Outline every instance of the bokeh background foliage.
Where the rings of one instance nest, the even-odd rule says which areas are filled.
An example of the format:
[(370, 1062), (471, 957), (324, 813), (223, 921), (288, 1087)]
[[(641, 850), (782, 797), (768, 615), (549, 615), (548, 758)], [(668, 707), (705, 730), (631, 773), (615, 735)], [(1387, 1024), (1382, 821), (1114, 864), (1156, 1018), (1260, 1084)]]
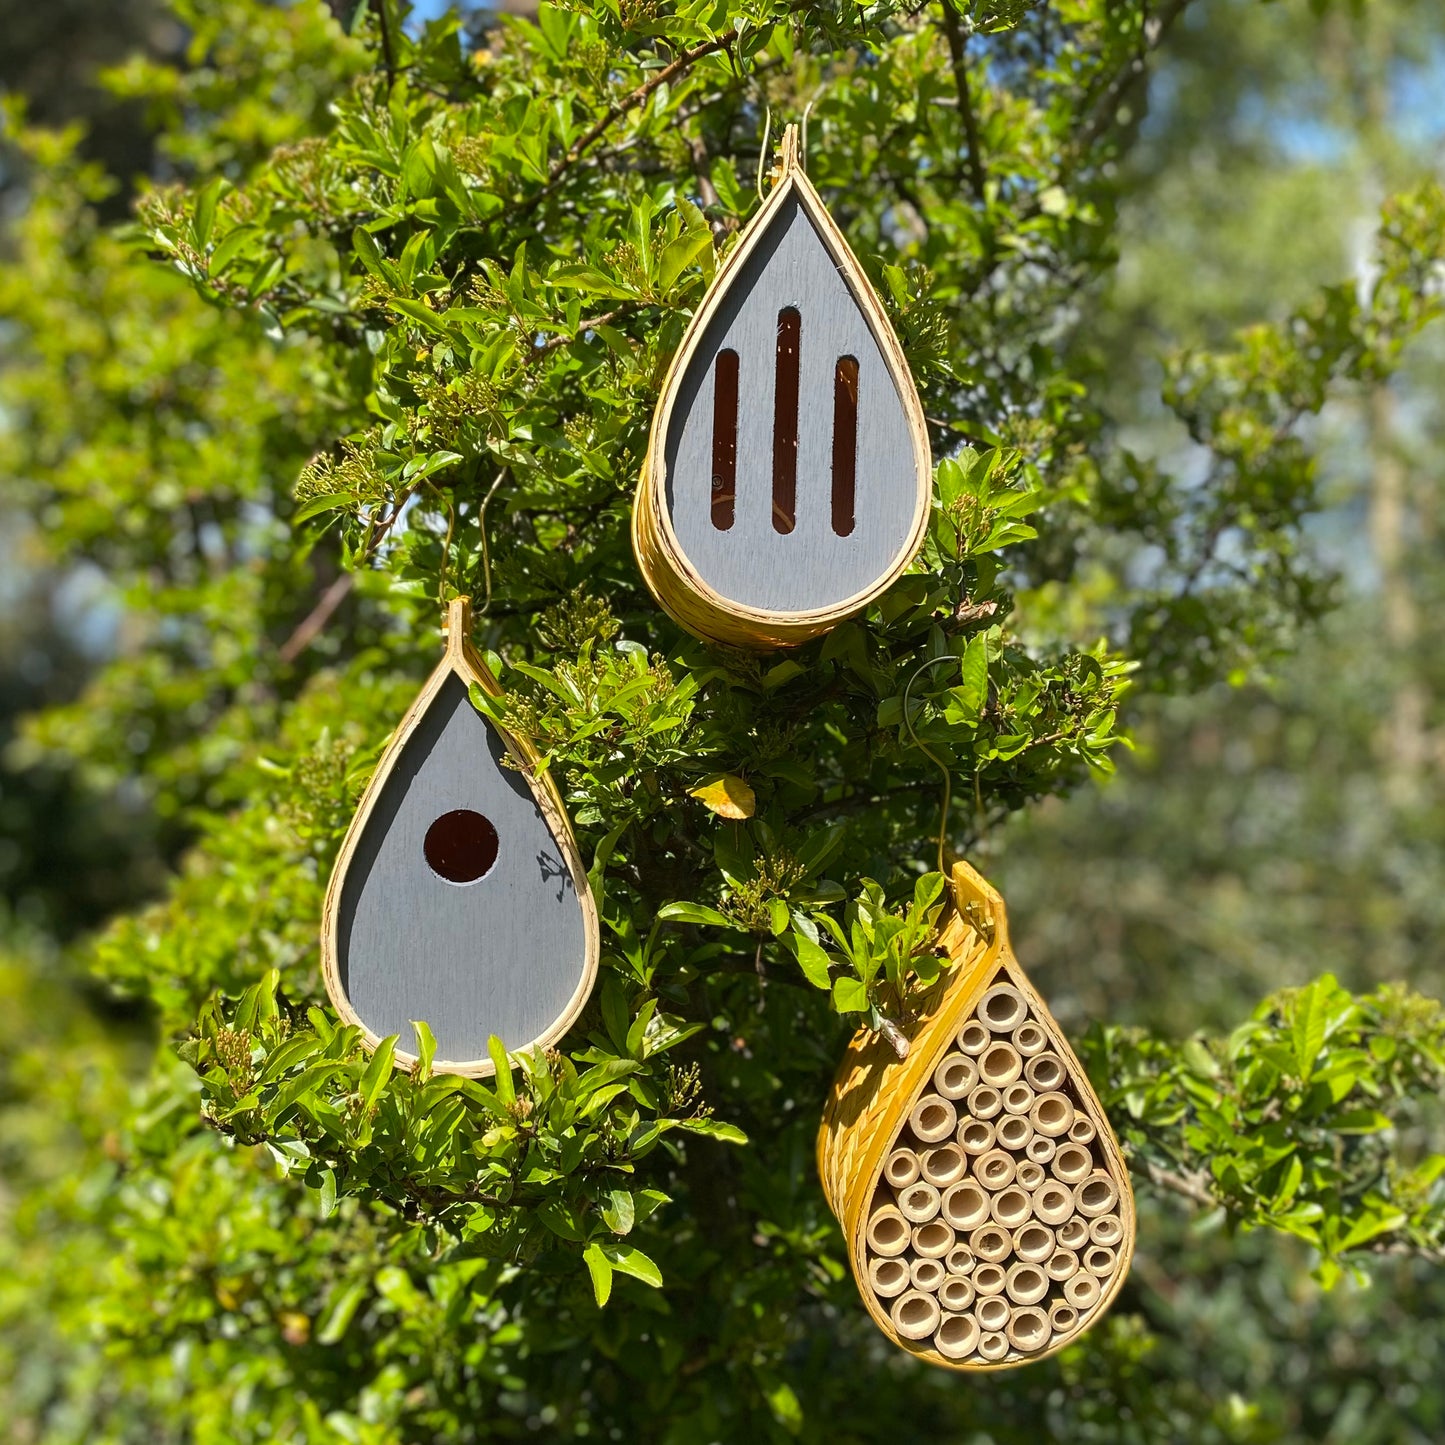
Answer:
[[(1439, 650), (1427, 621), (1440, 588), (1440, 280), (1445, 204), (1432, 172), (1445, 28), (1429, 4), (1222, 0), (971, 4), (589, 3), (461, 17), (374, 3), (5, 4), (0, 505), (6, 522), (0, 797), (0, 1429), (16, 1441), (439, 1441), (585, 1437), (665, 1440), (1435, 1441), (1445, 1429), (1439, 873)], [(921, 972), (944, 781), (953, 781), (948, 837), (1006, 888), (1023, 958), (1077, 1039), (1130, 1152), (1144, 1212), (1136, 1273), (1109, 1320), (1059, 1359), (978, 1385), (919, 1369), (877, 1341), (859, 1310), (810, 1160), (821, 1097), (848, 1031), (898, 1011), (892, 988)], [(720, 256), (754, 207), (779, 124), (808, 117), (808, 166), (886, 299), (920, 383), (940, 464), (926, 553), (876, 609), (795, 654), (752, 658), (680, 636), (642, 593), (626, 544), (629, 499), (661, 373)], [(465, 590), (509, 694), (504, 718), (537, 742), (565, 790), (604, 910), (604, 968), (594, 1002), (560, 1052), (482, 1086), (369, 1062), (322, 1002), (314, 934), (330, 860), (387, 730), (436, 658), (441, 602)]]

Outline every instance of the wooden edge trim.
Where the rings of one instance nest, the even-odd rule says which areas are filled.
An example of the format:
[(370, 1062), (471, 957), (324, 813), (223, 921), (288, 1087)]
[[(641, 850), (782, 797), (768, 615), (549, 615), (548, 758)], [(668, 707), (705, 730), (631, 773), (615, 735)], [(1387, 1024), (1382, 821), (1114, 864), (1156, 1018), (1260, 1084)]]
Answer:
[[(652, 420), (632, 516), (632, 548), (645, 581), (664, 610), (683, 627), (719, 641), (754, 647), (797, 645), (829, 629), (874, 601), (905, 573), (923, 543), (932, 499), (932, 459), (925, 415), (898, 338), (877, 295), (849, 245), (800, 164), (795, 126), (784, 133), (782, 176), (723, 263), (667, 368)], [(902, 402), (914, 448), (916, 483), (915, 505), (909, 533), (886, 571), (869, 587), (830, 607), (800, 611), (770, 611), (733, 602), (715, 591), (693, 571), (681, 548), (663, 502), (666, 480), (663, 453), (676, 393), (714, 311), (788, 195), (795, 193), (864, 317)], [(672, 597), (665, 575), (697, 606)]]
[[(494, 698), (504, 695), (502, 687), (470, 642), (470, 599), (463, 597), (450, 602), (445, 627), (446, 653), (405, 712), (368, 783), (335, 860), (323, 904), (320, 939), (323, 978), (329, 999), (344, 1023), (359, 1028), (363, 1046), (371, 1052), (383, 1041), (355, 1014), (340, 978), (339, 941), (340, 903), (346, 874), (366, 825), (395, 764), (444, 682), (454, 674), (468, 687), (474, 682)], [(524, 777), (566, 861), (584, 921), (584, 961), (581, 977), (563, 1012), (543, 1034), (508, 1053), (515, 1055), (551, 1046), (567, 1032), (585, 1006), (595, 984), (600, 955), (600, 924), (590, 883), (561, 794), (551, 774), (537, 771), (538, 755), (530, 743), (484, 717), (484, 723), (496, 731)], [(433, 1061), (432, 1072), (479, 1078), (492, 1077), (496, 1068), (490, 1059)], [(398, 1046), (394, 1053), (394, 1067), (411, 1069), (419, 1056)]]

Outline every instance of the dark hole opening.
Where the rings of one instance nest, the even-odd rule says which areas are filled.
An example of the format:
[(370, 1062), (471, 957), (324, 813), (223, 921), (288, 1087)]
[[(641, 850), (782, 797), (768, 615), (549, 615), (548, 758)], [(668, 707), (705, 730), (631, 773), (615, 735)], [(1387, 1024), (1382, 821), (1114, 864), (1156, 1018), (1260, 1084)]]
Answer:
[(717, 530), (729, 530), (734, 523), (736, 486), (739, 359), (735, 350), (723, 349), (716, 356), (714, 383), (713, 467), (711, 501), (711, 521)]
[(426, 861), (436, 874), (449, 882), (461, 884), (477, 881), (491, 870), (498, 856), (498, 834), (490, 820), (473, 810), (457, 809), (439, 816), (428, 828), (423, 845)]
[(849, 536), (854, 529), (855, 515), (859, 363), (855, 357), (845, 356), (838, 359), (835, 367), (832, 466), (832, 526), (836, 536)]
[(797, 308), (787, 307), (779, 312), (777, 333), (773, 451), (773, 526), (778, 533), (789, 534), (795, 527), (799, 407), (801, 318)]

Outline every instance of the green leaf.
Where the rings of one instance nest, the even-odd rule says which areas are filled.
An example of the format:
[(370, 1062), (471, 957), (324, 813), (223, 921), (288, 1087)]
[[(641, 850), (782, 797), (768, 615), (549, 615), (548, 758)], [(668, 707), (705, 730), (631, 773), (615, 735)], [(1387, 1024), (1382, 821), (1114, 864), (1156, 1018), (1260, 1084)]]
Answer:
[(364, 1108), (372, 1109), (391, 1078), (393, 1059), (397, 1036), (389, 1036), (378, 1044), (361, 1078), (359, 1089)]
[(613, 1271), (611, 1262), (600, 1244), (593, 1242), (588, 1245), (582, 1254), (590, 1274), (596, 1303), (599, 1308), (606, 1307), (611, 1292)]
[(665, 921), (693, 923), (736, 929), (739, 925), (715, 909), (704, 905), (685, 902), (674, 902), (663, 906), (657, 913), (658, 919)]
[(1308, 1081), (1324, 1041), (1327, 1009), (1323, 979), (1316, 979), (1300, 990), (1295, 999), (1292, 1032), (1295, 1069), (1301, 1081)]
[(503, 1106), (509, 1106), (515, 1103), (516, 1094), (513, 1076), (513, 1065), (501, 1040), (495, 1035), (490, 1035), (488, 1041), (488, 1053), (495, 1070), (496, 1093)]
[(663, 1283), (663, 1277), (657, 1265), (641, 1250), (609, 1241), (603, 1241), (601, 1247), (614, 1269), (638, 1279), (654, 1288), (660, 1288)]

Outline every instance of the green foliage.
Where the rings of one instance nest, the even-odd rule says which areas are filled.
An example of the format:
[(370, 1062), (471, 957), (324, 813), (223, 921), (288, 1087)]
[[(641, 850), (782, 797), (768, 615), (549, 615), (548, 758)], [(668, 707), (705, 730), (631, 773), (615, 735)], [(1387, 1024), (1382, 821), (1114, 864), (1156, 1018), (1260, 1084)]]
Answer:
[[(322, 7), (188, 0), (189, 65), (128, 64), (111, 83), (152, 104), (178, 184), (150, 189), (123, 235), (94, 219), (106, 182), (55, 136), (15, 129), (36, 174), (0, 293), (16, 347), (0, 376), (6, 482), (43, 519), (56, 559), (103, 565), (137, 637), (72, 706), (31, 724), (31, 752), (72, 755), (99, 782), (135, 774), (196, 840), (163, 899), (113, 922), (86, 954), (99, 979), (151, 1008), (166, 1046), (101, 1147), (85, 1141), (84, 1187), (38, 1174), (14, 1235), (22, 1288), (0, 1299), (0, 1338), (13, 1338), (31, 1298), (49, 1301), (57, 1332), (25, 1403), (44, 1439), (393, 1442), (613, 1435), (652, 1439), (876, 1439), (912, 1410), (919, 1432), (1037, 1438), (1037, 1391), (1054, 1392), (1056, 1437), (1262, 1440), (1253, 1415), (1156, 1368), (1145, 1293), (1065, 1358), (975, 1397), (876, 1354), (808, 1161), (822, 1095), (851, 1027), (888, 1028), (914, 984), (934, 979), (943, 851), (972, 848), (1005, 817), (1112, 769), (1130, 677), (1163, 691), (1242, 674), (1273, 656), (1328, 592), (1301, 534), (1320, 497), (1308, 419), (1353, 382), (1378, 383), (1435, 312), (1442, 197), (1428, 186), (1390, 202), (1369, 288), (1331, 288), (1293, 317), (1171, 362), (1164, 398), (1199, 447), (1202, 481), (1129, 453), (1090, 384), (1083, 305), (1112, 265), (1116, 168), (1133, 143), (1141, 59), (1171, 38), (1170, 20), (1137, 3), (971, 6), (574, 3), (467, 37), (453, 16), (408, 29), (392, 0), (354, 9), (349, 36)], [(662, 374), (717, 265), (753, 208), (778, 120), (808, 117), (808, 166), (878, 284), (921, 383), (938, 461), (928, 540), (916, 565), (868, 612), (785, 657), (704, 646), (673, 628), (642, 589), (627, 544), (630, 500)], [(600, 986), (562, 1049), (499, 1063), (491, 1084), (431, 1074), (427, 1029), (368, 1054), (323, 1004), (314, 943), (326, 875), (387, 730), (434, 661), (441, 604), (469, 591), (503, 698), (473, 701), (532, 742), (569, 802), (605, 925)], [(1439, 1246), (1439, 1181), (1393, 1132), (1439, 1084), (1439, 1016), (1394, 994), (1351, 999), (1323, 980), (1218, 1043), (1101, 1033), (1093, 1056), (1100, 1084), (1145, 1171), (1246, 1225), (1305, 1236), (1324, 1275)], [(71, 1075), (35, 1076), (15, 1096), (15, 1118), (62, 1111)], [(73, 1278), (45, 1278), (46, 1211), (77, 1258)]]

